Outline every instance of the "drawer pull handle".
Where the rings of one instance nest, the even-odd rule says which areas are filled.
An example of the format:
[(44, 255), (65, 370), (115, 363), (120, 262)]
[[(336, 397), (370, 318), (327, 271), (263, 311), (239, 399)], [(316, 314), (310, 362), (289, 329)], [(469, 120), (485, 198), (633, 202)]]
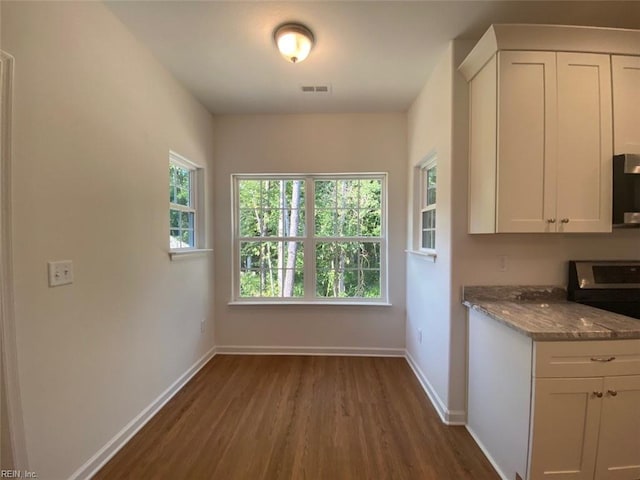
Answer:
[(610, 357), (604, 358), (593, 357), (592, 356), (590, 360), (594, 362), (604, 362), (602, 363), (610, 362), (616, 359), (615, 355)]
[(594, 391), (593, 394), (595, 396), (598, 398), (602, 398), (603, 397), (603, 393), (602, 392)]
[(608, 390), (608, 392), (607, 392), (610, 396), (615, 397), (617, 395), (617, 391), (613, 390)]

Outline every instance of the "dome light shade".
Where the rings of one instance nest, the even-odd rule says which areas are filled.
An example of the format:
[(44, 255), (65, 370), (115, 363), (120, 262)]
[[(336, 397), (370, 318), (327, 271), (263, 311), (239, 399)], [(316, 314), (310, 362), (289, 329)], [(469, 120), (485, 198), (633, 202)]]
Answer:
[(274, 38), (279, 51), (286, 60), (292, 63), (297, 63), (306, 59), (314, 45), (314, 37), (311, 31), (305, 25), (294, 23), (288, 23), (277, 27), (274, 33)]

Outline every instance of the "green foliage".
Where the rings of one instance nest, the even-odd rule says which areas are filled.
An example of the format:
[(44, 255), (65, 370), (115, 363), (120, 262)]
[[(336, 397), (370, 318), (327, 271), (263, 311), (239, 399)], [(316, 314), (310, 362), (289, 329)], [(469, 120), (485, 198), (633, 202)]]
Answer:
[(319, 242), (316, 248), (316, 294), (321, 297), (380, 297), (380, 242)]
[(436, 168), (435, 166), (428, 169), (426, 176), (427, 177), (426, 182), (426, 190), (427, 194), (426, 205), (432, 205), (436, 203)]
[(170, 164), (169, 171), (169, 195), (170, 203), (186, 206), (191, 206), (190, 192), (191, 188), (191, 173), (188, 169), (180, 167), (174, 164)]
[[(382, 184), (380, 179), (314, 180), (313, 206), (315, 214), (311, 226), (317, 240), (315, 251), (316, 295), (320, 297), (365, 297), (377, 298), (381, 297), (380, 274), (381, 245), (377, 237), (381, 235), (382, 206), (381, 202)], [(240, 244), (240, 297), (304, 297), (304, 260), (303, 243), (306, 226), (306, 183), (304, 179), (265, 180), (241, 180), (237, 183), (239, 236), (244, 239)], [(370, 236), (372, 241), (363, 241)]]
[[(170, 208), (169, 214), (170, 234), (170, 248), (185, 248), (195, 246), (194, 224), (195, 220), (195, 215), (193, 211), (186, 211), (175, 208)], [(170, 164), (169, 169), (169, 199), (171, 204), (186, 207), (191, 207), (191, 171), (185, 168), (180, 167), (174, 164)]]

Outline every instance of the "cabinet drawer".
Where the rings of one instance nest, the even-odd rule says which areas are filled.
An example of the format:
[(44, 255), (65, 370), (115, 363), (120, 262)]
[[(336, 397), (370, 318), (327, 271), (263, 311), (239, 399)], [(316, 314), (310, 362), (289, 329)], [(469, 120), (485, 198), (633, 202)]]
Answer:
[(534, 351), (534, 377), (542, 378), (547, 377), (584, 377), (640, 374), (640, 340), (631, 340), (576, 341), (572, 342), (535, 342)]

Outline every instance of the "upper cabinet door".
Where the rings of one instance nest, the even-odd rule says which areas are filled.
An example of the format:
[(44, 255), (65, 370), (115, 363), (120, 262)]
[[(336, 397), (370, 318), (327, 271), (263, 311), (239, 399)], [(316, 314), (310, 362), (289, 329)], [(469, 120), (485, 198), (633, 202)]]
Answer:
[(614, 150), (616, 154), (631, 153), (640, 154), (640, 57), (618, 56), (613, 55), (612, 61), (613, 95), (614, 129)]
[(558, 119), (557, 215), (559, 232), (611, 232), (612, 140), (612, 110), (610, 56), (601, 54), (571, 53), (557, 53)]
[(498, 92), (498, 117), (497, 140), (498, 150), (497, 173), (497, 232), (542, 232), (555, 231), (555, 177), (556, 157), (555, 146), (556, 118), (555, 114), (556, 96), (556, 55), (552, 52), (499, 51)]

